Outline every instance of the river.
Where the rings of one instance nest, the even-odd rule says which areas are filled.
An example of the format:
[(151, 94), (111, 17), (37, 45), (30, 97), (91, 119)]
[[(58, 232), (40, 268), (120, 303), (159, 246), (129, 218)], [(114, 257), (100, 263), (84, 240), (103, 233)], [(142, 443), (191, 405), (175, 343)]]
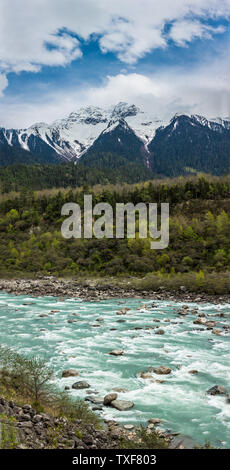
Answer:
[[(56, 375), (55, 381), (61, 390), (79, 380), (87, 381), (98, 397), (102, 397), (116, 388), (129, 390), (119, 394), (119, 399), (134, 401), (135, 407), (128, 411), (122, 412), (110, 407), (104, 407), (100, 413), (103, 418), (116, 420), (122, 423), (145, 424), (149, 418), (158, 418), (162, 420), (161, 428), (191, 436), (198, 443), (203, 444), (207, 441), (216, 447), (230, 448), (230, 405), (224, 395), (207, 395), (206, 391), (214, 385), (222, 385), (230, 389), (230, 332), (224, 326), (230, 325), (230, 304), (189, 304), (189, 314), (182, 317), (175, 311), (184, 304), (176, 302), (133, 299), (120, 299), (89, 302), (73, 298), (62, 300), (52, 297), (31, 297), (0, 292), (0, 344), (11, 347), (24, 354), (39, 356), (47, 360), (47, 364), (54, 368)], [(210, 329), (193, 323), (197, 315), (190, 311), (198, 307), (198, 313), (204, 313), (209, 320), (215, 320), (222, 331), (221, 337), (214, 335)], [(173, 372), (164, 376), (153, 373), (153, 379), (140, 379), (140, 372), (161, 365), (169, 366)], [(60, 378), (64, 369), (74, 369), (81, 373), (79, 377)], [(68, 391), (75, 397), (87, 397), (87, 390), (72, 390)], [(124, 355), (117, 357), (107, 354), (115, 349), (123, 349)], [(115, 313), (125, 307), (130, 308), (125, 315), (119, 315)], [(155, 334), (159, 327), (165, 331), (163, 335)], [(197, 374), (190, 374), (190, 370), (198, 370)], [(224, 313), (224, 317), (215, 316)], [(140, 309), (143, 304), (147, 306)]]

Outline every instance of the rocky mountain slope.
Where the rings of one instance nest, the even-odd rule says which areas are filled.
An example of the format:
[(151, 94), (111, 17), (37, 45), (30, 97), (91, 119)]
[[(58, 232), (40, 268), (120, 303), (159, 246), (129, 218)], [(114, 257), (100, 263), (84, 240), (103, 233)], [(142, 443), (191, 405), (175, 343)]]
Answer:
[(5, 165), (15, 163), (56, 163), (60, 161), (76, 161), (80, 159), (85, 165), (96, 166), (95, 155), (101, 153), (109, 153), (143, 165), (150, 169), (155, 173), (169, 176), (196, 171), (205, 171), (217, 174), (228, 173), (230, 169), (230, 118), (207, 119), (197, 115), (175, 115), (170, 122), (163, 122), (152, 113), (147, 113), (133, 104), (120, 103), (115, 106), (105, 109), (97, 107), (86, 107), (70, 114), (67, 118), (58, 120), (51, 124), (37, 123), (27, 129), (10, 129), (0, 128), (0, 164)]

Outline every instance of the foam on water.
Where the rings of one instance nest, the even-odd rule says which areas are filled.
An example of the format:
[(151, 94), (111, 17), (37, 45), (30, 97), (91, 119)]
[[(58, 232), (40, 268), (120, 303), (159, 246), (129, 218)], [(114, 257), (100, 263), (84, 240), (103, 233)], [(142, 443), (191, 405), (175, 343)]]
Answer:
[[(85, 302), (81, 300), (71, 299), (62, 300), (51, 297), (41, 297), (37, 298), (0, 293), (0, 343), (28, 355), (38, 355), (47, 359), (47, 364), (52, 366), (56, 373), (56, 383), (62, 390), (66, 385), (70, 386), (77, 380), (86, 380), (98, 396), (103, 396), (117, 387), (127, 389), (127, 393), (119, 393), (119, 399), (134, 401), (135, 407), (127, 412), (120, 412), (112, 408), (104, 408), (102, 415), (107, 418), (114, 419), (124, 423), (145, 423), (151, 417), (161, 418), (163, 428), (189, 435), (202, 444), (208, 439), (214, 445), (230, 448), (230, 405), (224, 396), (211, 396), (206, 394), (206, 390), (217, 384), (229, 388), (230, 376), (230, 334), (226, 332), (220, 337), (216, 337), (203, 326), (192, 324), (196, 316), (190, 313), (182, 318), (174, 311), (184, 304), (166, 301), (154, 301), (154, 308), (151, 300), (132, 299), (109, 300), (97, 302)], [(219, 323), (219, 327), (230, 324), (230, 305), (190, 304), (189, 310), (196, 308), (210, 319)], [(139, 378), (140, 372), (160, 365), (167, 365), (172, 369), (172, 373), (166, 376), (153, 375), (153, 380)], [(72, 368), (81, 372), (79, 377), (61, 378), (62, 370)], [(70, 390), (74, 397), (86, 398), (86, 390)], [(124, 356), (115, 357), (107, 354), (114, 349), (124, 349)], [(116, 312), (124, 306), (130, 308), (125, 316), (117, 316)], [(164, 329), (165, 335), (156, 335), (156, 330), (152, 327)], [(194, 369), (199, 370), (198, 374), (193, 375), (188, 372)], [(147, 307), (137, 310), (144, 301)], [(214, 317), (221, 313), (225, 313), (226, 317)], [(104, 321), (96, 321), (100, 316)], [(157, 379), (164, 383), (156, 383)]]

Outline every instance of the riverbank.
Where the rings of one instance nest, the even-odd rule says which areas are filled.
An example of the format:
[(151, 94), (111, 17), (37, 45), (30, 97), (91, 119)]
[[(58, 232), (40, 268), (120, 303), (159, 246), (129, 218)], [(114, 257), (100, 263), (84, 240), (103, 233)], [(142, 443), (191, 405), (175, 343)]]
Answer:
[(85, 423), (83, 419), (71, 420), (65, 417), (56, 416), (42, 412), (38, 413), (29, 403), (19, 404), (12, 400), (7, 400), (3, 397), (0, 397), (0, 449), (76, 449), (80, 450), (95, 449), (173, 449), (195, 448), (195, 443), (191, 438), (175, 433), (164, 432), (157, 428), (157, 420), (147, 423), (146, 428), (141, 428), (137, 426), (127, 425), (121, 426), (117, 421), (104, 421), (99, 428), (92, 424)]
[(221, 295), (202, 292), (189, 292), (184, 286), (180, 286), (179, 290), (173, 290), (169, 291), (162, 286), (155, 290), (143, 290), (137, 281), (135, 287), (129, 279), (117, 281), (118, 280), (104, 278), (93, 280), (82, 279), (78, 280), (68, 279), (60, 279), (53, 276), (47, 276), (39, 279), (0, 279), (0, 290), (17, 295), (44, 296), (51, 296), (65, 298), (71, 297), (88, 301), (96, 301), (120, 298), (150, 298), (153, 300), (165, 300), (181, 302), (194, 302), (198, 303), (203, 302), (209, 302), (214, 304), (223, 303), (230, 303), (230, 294), (225, 294)]

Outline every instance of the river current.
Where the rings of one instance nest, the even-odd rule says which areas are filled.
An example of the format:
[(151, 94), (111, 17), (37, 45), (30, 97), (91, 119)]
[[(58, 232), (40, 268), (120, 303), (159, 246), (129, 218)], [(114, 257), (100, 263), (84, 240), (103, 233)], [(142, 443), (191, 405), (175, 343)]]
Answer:
[[(162, 419), (161, 428), (191, 436), (197, 443), (203, 444), (208, 441), (214, 446), (230, 448), (230, 405), (224, 395), (207, 395), (206, 391), (214, 385), (223, 385), (230, 391), (230, 332), (222, 327), (230, 324), (230, 305), (224, 304), (215, 305), (189, 303), (189, 314), (182, 317), (175, 311), (184, 304), (176, 302), (133, 299), (120, 299), (91, 302), (70, 298), (65, 300), (52, 297), (33, 297), (9, 294), (0, 292), (0, 344), (13, 348), (18, 352), (43, 357), (54, 368), (56, 375), (56, 383), (62, 390), (80, 379), (90, 383), (90, 390), (97, 392), (97, 397), (102, 397), (116, 388), (128, 390), (119, 394), (119, 399), (133, 401), (135, 406), (131, 410), (122, 412), (110, 407), (104, 407), (101, 416), (107, 419), (114, 419), (122, 423), (145, 424), (151, 417)], [(198, 308), (198, 314), (204, 313), (209, 320), (215, 320), (222, 331), (221, 336), (216, 336), (207, 328), (193, 323), (197, 315), (190, 313), (193, 308)], [(157, 367), (164, 365), (170, 367), (173, 371), (168, 375), (161, 376), (153, 373), (153, 379), (144, 379), (139, 376), (142, 371), (147, 371), (148, 367)], [(64, 369), (74, 369), (81, 373), (79, 377), (60, 378)], [(87, 398), (87, 390), (76, 390), (70, 389), (69, 393), (76, 397)], [(122, 349), (124, 354), (118, 357), (107, 354), (115, 349)], [(125, 315), (117, 315), (117, 311), (125, 307), (130, 308)], [(158, 328), (165, 330), (163, 335), (155, 334)], [(197, 374), (190, 374), (190, 370), (198, 370)], [(216, 315), (221, 313), (226, 314), (223, 318)], [(144, 303), (146, 307), (140, 308)]]

